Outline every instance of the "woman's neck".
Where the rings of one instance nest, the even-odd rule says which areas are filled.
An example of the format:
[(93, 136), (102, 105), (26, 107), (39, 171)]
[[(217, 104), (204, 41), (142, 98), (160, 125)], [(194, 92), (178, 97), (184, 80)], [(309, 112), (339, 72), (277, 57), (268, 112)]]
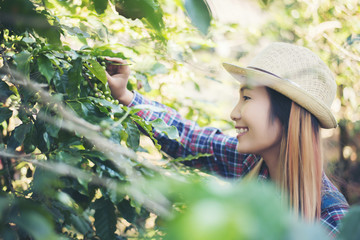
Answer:
[(279, 161), (280, 147), (272, 149), (271, 150), (266, 152), (260, 155), (263, 157), (263, 158), (269, 170), (270, 176), (272, 181), (273, 181), (277, 184), (279, 184), (280, 180), (280, 170)]

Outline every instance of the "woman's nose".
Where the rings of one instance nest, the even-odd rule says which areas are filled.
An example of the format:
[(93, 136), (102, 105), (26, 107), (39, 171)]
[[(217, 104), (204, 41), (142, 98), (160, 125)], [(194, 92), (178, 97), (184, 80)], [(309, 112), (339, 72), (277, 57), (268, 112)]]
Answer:
[(234, 121), (239, 120), (241, 117), (241, 109), (240, 104), (237, 104), (232, 111), (230, 115), (230, 118)]

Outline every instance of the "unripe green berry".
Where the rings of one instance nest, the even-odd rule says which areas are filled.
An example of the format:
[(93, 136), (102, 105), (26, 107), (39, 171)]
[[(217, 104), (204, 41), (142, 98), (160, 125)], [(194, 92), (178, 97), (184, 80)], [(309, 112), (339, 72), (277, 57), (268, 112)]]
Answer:
[(105, 120), (102, 120), (99, 125), (101, 125), (99, 126), (103, 129), (109, 128), (110, 124), (110, 123)]
[(111, 131), (108, 129), (106, 129), (102, 132), (105, 137), (110, 137), (111, 135)]

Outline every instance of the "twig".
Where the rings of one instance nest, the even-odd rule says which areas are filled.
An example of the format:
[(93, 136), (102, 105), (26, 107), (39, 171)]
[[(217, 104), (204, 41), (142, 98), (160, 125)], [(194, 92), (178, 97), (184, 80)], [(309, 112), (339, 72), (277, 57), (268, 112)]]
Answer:
[(333, 40), (325, 33), (323, 33), (323, 37), (326, 39), (342, 52), (343, 54), (351, 58), (356, 61), (360, 61), (360, 57), (350, 52), (341, 46)]

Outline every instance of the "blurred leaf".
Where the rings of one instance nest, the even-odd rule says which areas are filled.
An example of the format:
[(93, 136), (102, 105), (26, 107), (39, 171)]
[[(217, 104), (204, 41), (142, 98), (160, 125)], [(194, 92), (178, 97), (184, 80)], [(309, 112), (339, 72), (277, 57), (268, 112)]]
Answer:
[(77, 58), (73, 63), (73, 65), (71, 69), (69, 70), (68, 75), (68, 80), (67, 84), (66, 91), (69, 97), (69, 98), (73, 99), (77, 97), (80, 91), (80, 84), (83, 80), (82, 74), (81, 69), (82, 71), (82, 60), (81, 58)]
[(81, 154), (78, 151), (74, 150), (76, 151), (72, 150), (74, 151), (60, 151), (56, 153), (55, 157), (56, 161), (65, 163), (71, 165), (77, 165), (80, 161), (81, 163), (82, 158)]
[(57, 192), (57, 188), (62, 187), (64, 183), (60, 181), (59, 177), (52, 172), (47, 171), (38, 167), (35, 171), (34, 173), (33, 180), (33, 188), (32, 190), (40, 195), (54, 197)]
[(70, 220), (77, 231), (78, 231), (82, 234), (85, 235), (93, 231), (88, 221), (87, 221), (83, 218), (80, 216), (74, 215), (76, 214), (71, 214), (70, 216)]
[(131, 206), (130, 202), (131, 201), (127, 199), (123, 199), (120, 203), (117, 204), (117, 208), (121, 215), (124, 219), (133, 224), (136, 217), (136, 212), (135, 208)]
[(100, 112), (98, 108), (88, 99), (82, 99), (80, 100), (68, 101), (67, 103), (70, 108), (74, 110), (79, 116), (92, 123), (98, 123), (106, 116), (104, 113)]
[(199, 154), (195, 155), (189, 155), (185, 157), (181, 157), (169, 160), (171, 161), (169, 162), (178, 162), (189, 161), (197, 159), (203, 157), (210, 157), (214, 155), (212, 154)]
[(145, 92), (149, 92), (151, 91), (151, 87), (149, 83), (148, 79), (146, 75), (141, 73), (135, 73), (135, 78), (143, 84), (143, 89), (144, 87)]
[(355, 42), (359, 42), (360, 40), (360, 34), (351, 34), (351, 36), (350, 34), (346, 40), (346, 43), (349, 45), (351, 45), (355, 43)]
[(52, 223), (47, 217), (43, 216), (40, 212), (35, 210), (31, 211), (32, 210), (28, 210), (22, 212), (20, 217), (18, 218), (14, 221), (17, 225), (21, 227), (27, 231), (37, 240), (56, 240), (60, 237), (56, 235), (53, 229), (53, 227)]
[(150, 72), (151, 75), (162, 74), (167, 74), (168, 72), (168, 70), (165, 65), (158, 62), (154, 64), (151, 69)]
[(161, 149), (161, 147), (158, 143), (157, 139), (154, 136), (153, 130), (151, 124), (150, 124), (143, 119), (136, 115), (135, 115), (130, 118), (134, 121), (146, 132), (153, 142), (156, 148), (159, 150)]
[(139, 147), (140, 136), (140, 132), (138, 128), (135, 123), (134, 124), (131, 120), (124, 123), (125, 127), (125, 130), (128, 135), (128, 137), (126, 141), (127, 145), (131, 148), (135, 150)]
[(46, 57), (46, 56), (43, 55), (39, 56), (37, 60), (38, 60), (38, 67), (41, 74), (47, 79), (49, 85), (50, 83), (50, 82), (55, 73), (55, 71), (50, 60)]
[(159, 119), (154, 120), (149, 122), (155, 129), (155, 130), (159, 132), (164, 133), (170, 138), (168, 139), (179, 139), (180, 136), (179, 135), (177, 128), (174, 126), (170, 126), (165, 123), (164, 120), (163, 120), (159, 118)]
[(99, 237), (104, 240), (111, 240), (115, 239), (116, 221), (115, 208), (112, 202), (103, 197), (101, 198), (96, 200), (94, 203), (95, 215), (94, 213), (95, 220), (95, 224), (96, 232)]
[(37, 146), (43, 153), (49, 152), (52, 139), (50, 135), (48, 133), (46, 127), (47, 123), (39, 120), (38, 119), (35, 123), (37, 142), (38, 143)]
[(7, 83), (3, 81), (0, 81), (0, 101), (5, 102), (6, 99), (13, 94), (13, 93), (10, 89)]
[(105, 11), (108, 5), (108, 0), (92, 0), (94, 4), (95, 9), (98, 14), (103, 14)]
[(86, 61), (90, 64), (85, 64), (85, 65), (96, 77), (98, 79), (104, 84), (108, 83), (107, 82), (107, 79), (105, 71), (103, 67), (96, 61), (92, 59), (90, 59)]
[(164, 37), (162, 33), (164, 26), (163, 16), (163, 12), (157, 0), (115, 0), (115, 4), (116, 10), (119, 14), (127, 18), (136, 19), (145, 19), (148, 24), (156, 31), (157, 35), (160, 40), (164, 40)]
[(17, 126), (13, 132), (15, 139), (21, 144), (22, 144), (25, 138), (25, 137), (30, 131), (33, 125), (32, 123), (28, 123), (26, 124), (22, 124), (18, 126)]
[(274, 0), (258, 0), (261, 6), (265, 8), (270, 6), (273, 1)]
[(190, 18), (193, 25), (200, 30), (200, 32), (204, 34), (205, 36), (208, 32), (208, 28), (209, 29), (212, 16), (210, 9), (207, 4), (206, 0), (185, 0), (185, 8), (187, 13)]
[(355, 205), (350, 208), (348, 212), (342, 220), (342, 225), (339, 236), (339, 239), (344, 240), (356, 240), (360, 239), (360, 224), (359, 226), (360, 218), (360, 206), (356, 205)]
[(11, 117), (13, 112), (8, 108), (6, 107), (0, 107), (0, 123), (1, 123), (6, 120), (7, 120)]
[(2, 222), (4, 217), (5, 217), (4, 211), (8, 208), (10, 207), (11, 201), (8, 197), (6, 197), (0, 196), (0, 222)]
[(35, 43), (36, 42), (34, 38), (29, 37), (26, 37), (22, 38), (22, 41), (26, 43)]
[(30, 61), (31, 53), (26, 50), (23, 51), (13, 56), (13, 58), (17, 65), (17, 70), (23, 74), (24, 74), (24, 76), (28, 78), (29, 77), (30, 69)]
[(117, 104), (113, 104), (113, 103), (104, 99), (99, 98), (89, 97), (88, 99), (107, 108), (108, 108), (112, 111), (110, 112), (119, 113), (124, 113), (124, 111), (121, 107), (121, 106)]

